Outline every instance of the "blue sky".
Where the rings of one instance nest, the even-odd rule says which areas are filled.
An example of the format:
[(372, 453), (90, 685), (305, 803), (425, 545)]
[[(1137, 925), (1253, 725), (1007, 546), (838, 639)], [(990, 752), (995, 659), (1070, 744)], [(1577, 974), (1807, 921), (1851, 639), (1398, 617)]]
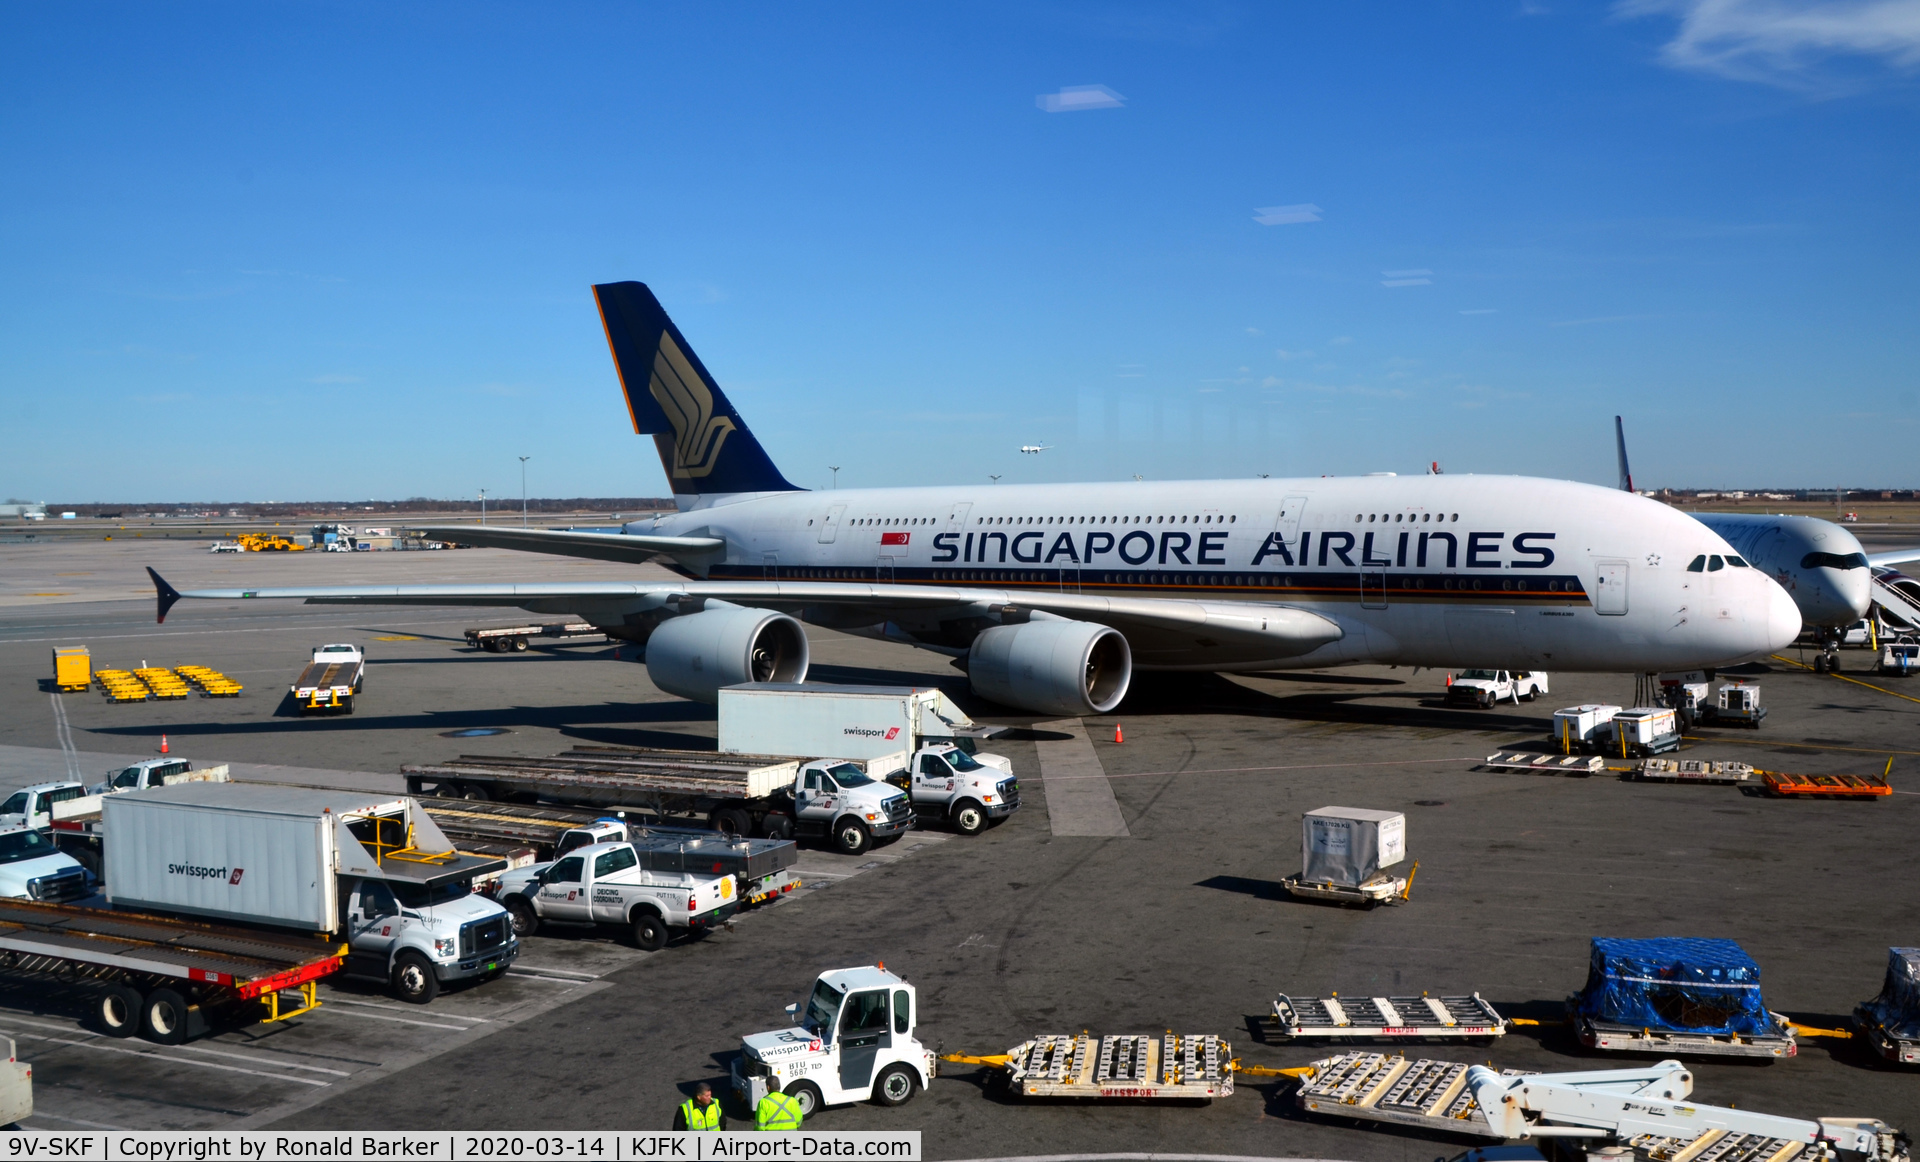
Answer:
[(542, 5), (8, 5), (0, 8), (0, 493), (65, 501), (517, 495), (523, 454), (534, 496), (664, 494), (651, 444), (630, 432), (588, 286), (631, 277), (651, 284), (773, 456), (798, 485), (844, 485), (1405, 472), (1514, 472), (1612, 482), (1611, 416), (1625, 413), (1641, 485), (1915, 485), (1920, 0), (1656, 0), (1627, 4), (1421, 2), (1396, 4)]

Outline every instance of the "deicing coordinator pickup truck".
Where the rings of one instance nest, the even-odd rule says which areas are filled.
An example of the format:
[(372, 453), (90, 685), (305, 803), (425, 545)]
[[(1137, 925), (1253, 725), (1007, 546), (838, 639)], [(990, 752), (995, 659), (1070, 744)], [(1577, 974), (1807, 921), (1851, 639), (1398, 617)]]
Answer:
[(598, 843), (578, 848), (557, 860), (508, 871), (499, 877), (498, 897), (511, 917), (516, 936), (531, 937), (544, 923), (626, 927), (641, 950), (654, 951), (664, 947), (676, 928), (698, 937), (732, 917), (740, 906), (733, 876), (645, 870), (631, 843)]
[(1500, 701), (1531, 701), (1540, 694), (1549, 692), (1547, 674), (1538, 672), (1516, 672), (1476, 669), (1468, 669), (1450, 677), (1445, 699), (1448, 704), (1462, 704), (1488, 708)]
[(766, 1095), (768, 1077), (778, 1078), (785, 1092), (796, 1100), (804, 1117), (810, 1117), (824, 1106), (871, 1100), (890, 1107), (904, 1104), (936, 1075), (936, 1056), (914, 1037), (917, 1003), (915, 988), (881, 965), (827, 971), (819, 976), (803, 1011), (797, 1003), (786, 1008), (796, 1027), (750, 1035), (742, 1039), (742, 1052), (732, 1065), (732, 1086), (751, 1109)]

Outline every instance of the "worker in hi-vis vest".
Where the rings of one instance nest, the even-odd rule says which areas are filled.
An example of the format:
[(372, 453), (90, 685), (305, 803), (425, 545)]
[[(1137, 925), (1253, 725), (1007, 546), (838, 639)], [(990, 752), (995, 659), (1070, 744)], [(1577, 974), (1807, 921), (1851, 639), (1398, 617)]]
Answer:
[(768, 1076), (767, 1081), (767, 1095), (760, 1100), (755, 1110), (755, 1130), (766, 1131), (795, 1131), (801, 1129), (802, 1113), (798, 1100), (782, 1092), (778, 1077)]
[(698, 1083), (692, 1098), (680, 1104), (673, 1129), (681, 1131), (719, 1131), (724, 1129), (724, 1117), (720, 1104), (714, 1100), (710, 1084)]

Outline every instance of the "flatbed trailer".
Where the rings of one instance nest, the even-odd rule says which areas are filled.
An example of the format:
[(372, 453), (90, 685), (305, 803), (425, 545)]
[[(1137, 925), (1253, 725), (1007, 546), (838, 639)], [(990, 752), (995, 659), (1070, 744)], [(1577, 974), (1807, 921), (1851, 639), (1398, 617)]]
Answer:
[(589, 637), (606, 637), (604, 631), (586, 622), (571, 622), (492, 627), (470, 627), (463, 632), (465, 637), (472, 646), (491, 652), (525, 652), (533, 638), (571, 640)]
[(1482, 763), (1487, 769), (1494, 770), (1587, 776), (1606, 770), (1606, 759), (1598, 755), (1546, 754), (1512, 751), (1501, 751), (1491, 755)]
[(1628, 778), (1637, 781), (1739, 785), (1751, 785), (1755, 780), (1757, 769), (1748, 764), (1732, 761), (1686, 760), (1647, 758), (1628, 772)]
[[(616, 838), (631, 844), (643, 869), (653, 871), (685, 871), (707, 874), (731, 873), (737, 878), (739, 902), (748, 907), (796, 891), (802, 883), (789, 869), (798, 861), (797, 847), (789, 840), (731, 838), (703, 829), (626, 825), (623, 819), (614, 837), (577, 833), (573, 846), (604, 838)], [(451, 841), (464, 852), (506, 857), (513, 868), (553, 859), (572, 847), (562, 844), (569, 832), (579, 833), (608, 818), (602, 813), (579, 808), (425, 800), (422, 806)]]
[(1606, 1022), (1574, 1013), (1569, 1019), (1580, 1042), (1589, 1049), (1613, 1052), (1637, 1052), (1697, 1056), (1701, 1055), (1764, 1058), (1789, 1058), (1797, 1056), (1797, 1042), (1791, 1023), (1782, 1015), (1773, 1012), (1775, 1032), (1765, 1035), (1749, 1036), (1668, 1031)]
[(1890, 796), (1893, 792), (1886, 779), (1879, 776), (1794, 774), (1770, 771), (1759, 771), (1767, 794), (1781, 797), (1870, 798)]
[(1013, 1091), (1026, 1097), (1101, 1099), (1207, 1101), (1233, 1093), (1233, 1063), (1230, 1043), (1216, 1035), (1114, 1035), (1096, 1037), (1084, 1032), (1078, 1035), (1045, 1033), (1010, 1049), (1004, 1059)]
[(209, 1032), (219, 1023), (285, 1020), (317, 1008), (316, 981), (341, 969), (348, 949), (345, 942), (81, 906), (0, 899), (0, 969), (63, 981), (90, 980), (104, 986), (94, 1000), (94, 1024), (108, 1036), (125, 1037), (137, 1032), (157, 1043), (174, 1045)]
[(667, 750), (581, 746), (546, 759), (463, 755), (445, 764), (408, 764), (401, 769), (410, 793), (490, 801), (554, 803), (605, 809), (623, 808), (665, 819), (694, 819), (720, 830), (743, 830), (721, 827), (723, 811), (757, 806), (790, 791), (800, 763), (793, 758)]
[(357, 648), (350, 654), (342, 653), (336, 658), (326, 657), (324, 651), (337, 647), (323, 647), (304, 668), (291, 687), (291, 693), (301, 713), (330, 710), (351, 714), (364, 683), (365, 659)]
[(1273, 1002), (1273, 1014), (1281, 1037), (1288, 1040), (1370, 1040), (1393, 1041), (1422, 1040), (1459, 1040), (1490, 1044), (1507, 1031), (1507, 1021), (1476, 992), (1467, 996), (1437, 997), (1421, 996), (1296, 998), (1280, 993)]
[(1302, 1078), (1295, 1093), (1295, 1105), (1304, 1112), (1405, 1125), (1443, 1132), (1495, 1138), (1503, 1136), (1492, 1129), (1467, 1086), (1468, 1063), (1409, 1058), (1376, 1052), (1352, 1052), (1312, 1062), (1310, 1076)]

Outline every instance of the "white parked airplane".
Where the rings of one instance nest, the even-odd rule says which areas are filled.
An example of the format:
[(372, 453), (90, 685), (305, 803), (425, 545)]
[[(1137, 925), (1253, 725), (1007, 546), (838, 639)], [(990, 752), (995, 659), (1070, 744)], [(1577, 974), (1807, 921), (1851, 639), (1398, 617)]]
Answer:
[[(629, 523), (618, 533), (468, 527), (427, 529), (425, 535), (465, 543), (622, 561), (663, 560), (676, 580), (219, 589), (179, 593), (154, 574), (161, 617), (178, 599), (290, 599), (322, 604), (505, 606), (581, 617), (620, 639), (643, 643), (654, 684), (677, 695), (712, 700), (720, 687), (749, 680), (803, 681), (810, 654), (801, 621), (908, 643), (954, 657), (981, 696), (1024, 711), (1068, 715), (1109, 711), (1123, 699), (1134, 669), (1243, 672), (1367, 663), (1570, 671), (1653, 672), (1726, 666), (1786, 647), (1800, 631), (1800, 615), (1786, 592), (1697, 521), (1650, 499), (1588, 484), (1518, 477), (1449, 475), (800, 491), (782, 476), (647, 287), (631, 281), (594, 287), (636, 432), (653, 436), (680, 511)], [(1718, 557), (1728, 568), (1688, 571), (1698, 557)]]
[[(1816, 640), (1826, 648), (1818, 668), (1825, 669), (1835, 660), (1841, 633), (1868, 615), (1873, 599), (1870, 559), (1854, 535), (1838, 524), (1814, 517), (1752, 513), (1693, 513), (1693, 517), (1727, 541), (1748, 564), (1767, 573), (1791, 595), (1805, 626), (1814, 630)], [(1621, 490), (1633, 492), (1622, 419), (1616, 415), (1616, 438)], [(1889, 553), (1872, 565), (1913, 559), (1920, 554)], [(1702, 569), (1725, 567), (1709, 554)]]

